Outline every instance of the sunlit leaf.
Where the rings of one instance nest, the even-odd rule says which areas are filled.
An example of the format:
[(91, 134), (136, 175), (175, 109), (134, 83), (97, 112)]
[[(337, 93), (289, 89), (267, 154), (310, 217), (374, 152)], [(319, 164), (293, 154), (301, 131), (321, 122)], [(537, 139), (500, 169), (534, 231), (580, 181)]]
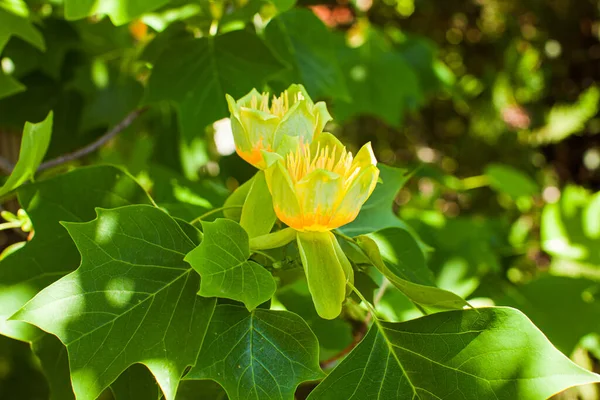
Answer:
[(82, 263), (78, 269), (43, 290), (13, 317), (31, 323), (59, 337), (67, 348), (73, 388), (78, 400), (93, 400), (133, 363), (145, 364), (155, 377), (167, 400), (173, 400), (181, 377), (186, 367), (194, 364), (216, 302), (197, 296), (199, 277), (182, 258), (197, 245), (183, 231), (175, 221), (160, 209), (145, 205), (132, 205), (109, 210), (97, 208), (98, 218), (89, 222), (64, 224), (81, 253)]
[(202, 277), (198, 294), (207, 297), (223, 297), (243, 302), (250, 311), (272, 297), (276, 289), (276, 283), (270, 272), (256, 262), (248, 260), (250, 253), (248, 235), (238, 223), (225, 219), (218, 219), (214, 222), (202, 222), (204, 237), (200, 245), (187, 254), (185, 259)]
[(586, 335), (590, 333), (600, 333), (600, 322), (596, 317), (600, 312), (600, 303), (596, 298), (600, 285), (587, 279), (558, 276), (543, 275), (526, 284), (517, 286), (491, 281), (486, 282), (474, 295), (489, 297), (493, 299), (496, 304), (508, 306), (517, 308), (526, 314), (557, 348), (567, 355), (571, 355), (579, 341)]
[(301, 318), (291, 312), (257, 309), (249, 313), (244, 307), (231, 305), (217, 306), (196, 364), (185, 378), (190, 379), (213, 379), (223, 386), (231, 400), (246, 399), (272, 399), (293, 400), (296, 387), (302, 382), (319, 379), (323, 375), (318, 365), (318, 344), (316, 338), (307, 325)]
[(80, 262), (80, 256), (72, 240), (59, 221), (81, 222), (94, 219), (96, 207), (112, 208), (132, 204), (151, 204), (151, 199), (132, 177), (118, 168), (106, 166), (84, 167), (48, 180), (20, 188), (18, 193), (21, 206), (26, 210), (33, 224), (35, 236), (22, 248), (0, 261), (0, 333), (21, 340), (31, 340), (37, 338), (40, 332), (30, 325), (17, 321), (6, 320), (39, 291), (64, 275), (76, 269)]
[(402, 323), (379, 322), (373, 325), (365, 338), (331, 374), (312, 392), (308, 399), (347, 400), (372, 398), (389, 399), (409, 398), (416, 399), (496, 399), (501, 400), (546, 398), (569, 387), (599, 381), (600, 377), (576, 365), (552, 346), (541, 332), (519, 311), (508, 308), (486, 308), (461, 311), (452, 311), (440, 313)]

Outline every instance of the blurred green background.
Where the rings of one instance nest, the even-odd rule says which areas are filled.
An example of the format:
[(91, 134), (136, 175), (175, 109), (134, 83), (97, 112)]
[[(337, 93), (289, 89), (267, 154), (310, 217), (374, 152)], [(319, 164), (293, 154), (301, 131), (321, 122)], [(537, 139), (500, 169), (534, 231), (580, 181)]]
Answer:
[[(440, 287), (454, 291), (475, 304), (509, 305), (523, 310), (560, 350), (586, 367), (598, 370), (600, 354), (600, 201), (600, 118), (598, 114), (600, 95), (600, 0), (341, 0), (337, 1), (299, 0), (162, 0), (107, 2), (64, 0), (0, 0), (0, 161), (15, 163), (24, 121), (41, 121), (51, 109), (56, 115), (48, 159), (71, 152), (95, 140), (133, 111), (144, 107), (147, 112), (98, 151), (61, 169), (92, 163), (110, 163), (125, 167), (172, 214), (190, 220), (222, 203), (229, 193), (255, 172), (233, 153), (224, 93), (241, 96), (254, 87), (279, 91), (294, 83), (303, 83), (313, 98), (326, 101), (335, 120), (326, 128), (346, 141), (353, 150), (370, 140), (380, 162), (412, 171), (412, 177), (395, 198), (395, 211), (420, 241)], [(0, 336), (0, 399), (48, 399), (48, 388), (27, 345)], [(401, 321), (418, 315), (399, 292), (389, 289), (380, 303), (379, 310), (392, 320)], [(596, 387), (583, 387), (561, 394), (562, 398), (599, 399), (600, 393)], [(0, 249), (22, 239), (12, 231), (1, 231)], [(9, 201), (3, 207), (14, 211), (19, 206)]]

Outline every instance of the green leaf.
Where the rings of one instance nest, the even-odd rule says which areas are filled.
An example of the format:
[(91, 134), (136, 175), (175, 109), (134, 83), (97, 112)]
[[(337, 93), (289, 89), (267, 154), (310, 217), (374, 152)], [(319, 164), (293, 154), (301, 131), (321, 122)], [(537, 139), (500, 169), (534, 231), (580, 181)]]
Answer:
[(597, 86), (592, 86), (580, 94), (576, 102), (572, 104), (558, 104), (553, 106), (546, 117), (546, 124), (540, 128), (532, 132), (528, 138), (530, 142), (536, 145), (542, 145), (559, 142), (574, 134), (583, 130), (587, 122), (597, 114), (600, 106), (600, 90)]
[(390, 125), (398, 127), (402, 124), (404, 112), (411, 106), (415, 106), (423, 102), (423, 96), (417, 76), (411, 66), (400, 53), (391, 48), (390, 44), (386, 43), (382, 33), (374, 29), (370, 29), (365, 42), (357, 48), (349, 49), (344, 49), (340, 42), (340, 56), (342, 68), (345, 72), (351, 100), (346, 102), (342, 101), (336, 104), (335, 113), (337, 118), (344, 120), (361, 115), (372, 115), (380, 118)]
[(35, 231), (35, 236), (23, 247), (0, 261), (0, 334), (26, 341), (34, 339), (39, 335), (39, 331), (30, 325), (17, 321), (7, 321), (7, 318), (21, 307), (39, 291), (64, 275), (76, 269), (80, 262), (80, 256), (73, 242), (59, 221), (81, 222), (90, 220), (95, 217), (94, 207), (112, 208), (136, 203), (151, 204), (151, 200), (146, 193), (131, 176), (119, 169), (107, 166), (95, 166), (78, 169), (45, 181), (21, 187), (18, 192), (19, 201), (30, 217)]
[(240, 225), (233, 221), (221, 218), (211, 222), (202, 222), (204, 237), (200, 245), (188, 253), (185, 259), (202, 277), (198, 294), (207, 297), (223, 297), (243, 302), (249, 310), (252, 310), (272, 297), (276, 289), (276, 283), (270, 272), (260, 265), (253, 261), (247, 261), (250, 255), (248, 235)]
[[(434, 286), (434, 276), (427, 266), (425, 258), (423, 253), (414, 239), (407, 231), (397, 228), (388, 228), (369, 234), (368, 236), (359, 236), (357, 240), (364, 242), (367, 237), (367, 252), (373, 261), (372, 256), (380, 252), (382, 257), (387, 263), (388, 268), (393, 275), (417, 284), (423, 285)], [(373, 244), (377, 246), (377, 251), (374, 251)]]
[(26, 41), (36, 47), (44, 52), (45, 48), (44, 40), (42, 34), (30, 23), (28, 19), (10, 12), (3, 8), (0, 8), (0, 54), (11, 36), (16, 36)]
[(539, 193), (539, 188), (536, 182), (527, 175), (519, 170), (508, 165), (500, 164), (490, 164), (486, 166), (484, 173), (490, 181), (490, 186), (495, 190), (502, 193), (506, 193), (514, 199), (517, 199), (521, 197), (527, 197), (535, 195)]
[(376, 399), (460, 399), (537, 400), (547, 398), (569, 387), (599, 381), (600, 377), (576, 365), (552, 346), (541, 332), (519, 311), (508, 308), (484, 308), (468, 310), (443, 312), (402, 323), (375, 322), (363, 340), (348, 356), (309, 396), (309, 400), (325, 399), (329, 400)]
[(406, 170), (392, 167), (382, 164), (377, 164), (380, 171), (380, 179), (382, 183), (378, 184), (370, 197), (362, 207), (360, 213), (354, 221), (339, 228), (343, 233), (352, 236), (360, 235), (391, 227), (397, 227), (405, 229), (410, 229), (407, 225), (396, 216), (392, 209), (395, 197), (399, 191), (406, 183), (410, 177)]
[[(391, 228), (371, 234), (371, 236), (360, 236), (356, 239), (360, 246), (369, 257), (375, 267), (395, 286), (414, 302), (428, 309), (438, 310), (461, 309), (469, 304), (466, 301), (454, 293), (429, 285), (428, 272), (422, 253), (413, 238), (406, 231), (395, 228)], [(417, 275), (418, 280), (426, 284), (419, 284), (403, 278), (408, 276), (408, 272), (414, 270), (423, 271), (426, 279)], [(383, 260), (378, 243), (385, 249), (385, 257), (390, 263), (386, 264)]]
[(265, 81), (282, 68), (281, 64), (259, 38), (253, 33), (246, 31), (234, 31), (226, 34), (207, 38), (180, 40), (168, 47), (157, 60), (148, 83), (146, 102), (168, 100), (177, 104), (179, 122), (183, 139), (182, 151), (186, 176), (195, 176), (197, 168), (207, 161), (192, 150), (203, 143), (202, 135), (206, 126), (221, 118), (228, 116), (225, 94), (229, 94), (236, 98), (240, 97), (255, 87), (261, 87)]
[(309, 9), (294, 8), (278, 16), (270, 21), (265, 30), (266, 39), (271, 48), (276, 52), (280, 59), (285, 61), (291, 66), (291, 70), (287, 70), (276, 79), (284, 87), (292, 83), (303, 83), (312, 98), (330, 97), (339, 98), (348, 98), (348, 93), (341, 68), (335, 55), (334, 39), (332, 34), (322, 22)]
[(232, 305), (217, 306), (196, 364), (184, 379), (213, 379), (223, 386), (231, 400), (246, 399), (271, 399), (292, 400), (297, 386), (304, 381), (320, 379), (323, 375), (318, 364), (318, 344), (316, 338), (304, 320), (291, 312), (257, 309), (249, 313), (244, 307)]
[(27, 88), (22, 84), (9, 75), (5, 75), (0, 69), (0, 99), (11, 96), (12, 95), (23, 91)]
[(65, 18), (68, 20), (75, 20), (84, 18), (94, 15), (108, 15), (113, 23), (118, 26), (126, 23), (145, 13), (152, 11), (169, 2), (171, 0), (146, 0), (142, 1), (130, 0), (123, 0), (115, 2), (102, 0), (64, 0), (65, 6)]
[(558, 258), (581, 261), (600, 267), (600, 246), (597, 245), (600, 238), (600, 220), (598, 216), (598, 208), (600, 204), (600, 193), (590, 194), (585, 188), (569, 185), (563, 189), (560, 200), (556, 203), (546, 204), (542, 212), (540, 229), (541, 233), (541, 245), (543, 250)]
[(252, 183), (244, 202), (241, 214), (240, 224), (246, 231), (251, 239), (252, 238), (263, 235), (268, 234), (271, 230), (277, 219), (273, 206), (273, 201), (266, 182), (264, 171), (260, 170), (252, 180)]
[(597, 317), (600, 312), (600, 304), (595, 298), (600, 288), (598, 283), (586, 279), (569, 277), (555, 276), (544, 274), (524, 285), (516, 286), (495, 281), (485, 282), (473, 295), (491, 297), (496, 304), (518, 308), (528, 316), (544, 333), (553, 344), (566, 355), (571, 355), (580, 340), (589, 333), (600, 333), (600, 322)]
[(134, 364), (125, 370), (111, 386), (111, 390), (115, 400), (159, 400), (161, 397), (160, 390), (154, 378), (148, 368), (141, 364)]
[(45, 155), (49, 145), (52, 131), (53, 115), (51, 111), (44, 121), (36, 124), (27, 122), (24, 128), (20, 151), (19, 155), (19, 159), (12, 172), (2, 187), (0, 187), (0, 198), (4, 195), (15, 189), (25, 182), (33, 177), (37, 169), (41, 163)]
[(59, 337), (68, 350), (73, 388), (78, 400), (93, 400), (133, 363), (145, 364), (155, 377), (167, 400), (173, 400), (181, 377), (187, 366), (194, 364), (214, 308), (215, 300), (196, 296), (199, 278), (182, 258), (197, 245), (188, 237), (174, 220), (158, 208), (145, 205), (131, 205), (110, 210), (97, 209), (98, 217), (93, 221), (82, 223), (64, 223), (82, 256), (81, 266), (75, 271), (46, 288), (24, 306), (13, 318), (25, 321)]

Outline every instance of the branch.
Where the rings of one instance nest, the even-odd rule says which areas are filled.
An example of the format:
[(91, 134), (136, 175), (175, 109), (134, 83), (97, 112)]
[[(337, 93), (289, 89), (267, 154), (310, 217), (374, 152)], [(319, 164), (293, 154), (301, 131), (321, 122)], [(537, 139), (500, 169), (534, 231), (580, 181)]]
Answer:
[(107, 132), (95, 141), (86, 146), (71, 153), (66, 154), (50, 160), (43, 163), (38, 167), (37, 171), (43, 171), (71, 161), (73, 161), (93, 152), (109, 141), (119, 133), (131, 125), (131, 123), (147, 110), (147, 106), (136, 110), (127, 115), (125, 118), (112, 129)]
[[(113, 138), (122, 131), (128, 127), (142, 114), (149, 108), (144, 107), (134, 111), (129, 114), (119, 123), (95, 141), (82, 148), (75, 151), (44, 162), (38, 167), (37, 171), (40, 172), (83, 157), (95, 151)], [(5, 158), (0, 156), (0, 170), (7, 175), (10, 175), (14, 169), (15, 165)]]

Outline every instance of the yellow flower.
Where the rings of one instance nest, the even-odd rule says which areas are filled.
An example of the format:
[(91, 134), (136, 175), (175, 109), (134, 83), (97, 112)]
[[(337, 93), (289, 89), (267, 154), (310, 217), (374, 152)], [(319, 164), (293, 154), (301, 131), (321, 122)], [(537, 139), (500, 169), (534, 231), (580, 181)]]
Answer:
[(334, 229), (353, 221), (357, 216), (362, 206), (374, 190), (379, 174), (374, 155), (370, 143), (363, 146), (354, 158), (332, 134), (324, 133), (310, 145), (299, 143), (296, 150), (287, 154), (284, 158), (272, 163), (266, 171), (267, 183), (273, 199), (274, 209), (279, 219), (292, 228), (298, 231), (315, 232), (322, 232)]
[(325, 125), (331, 118), (324, 102), (313, 103), (302, 85), (292, 85), (278, 97), (274, 96), (269, 102), (269, 93), (260, 93), (255, 89), (236, 102), (230, 95), (226, 95), (231, 117), (232, 129), (237, 152), (241, 158), (258, 168), (263, 169), (268, 167), (262, 152), (273, 152), (283, 155), (297, 147), (299, 142), (309, 143), (322, 132)]

